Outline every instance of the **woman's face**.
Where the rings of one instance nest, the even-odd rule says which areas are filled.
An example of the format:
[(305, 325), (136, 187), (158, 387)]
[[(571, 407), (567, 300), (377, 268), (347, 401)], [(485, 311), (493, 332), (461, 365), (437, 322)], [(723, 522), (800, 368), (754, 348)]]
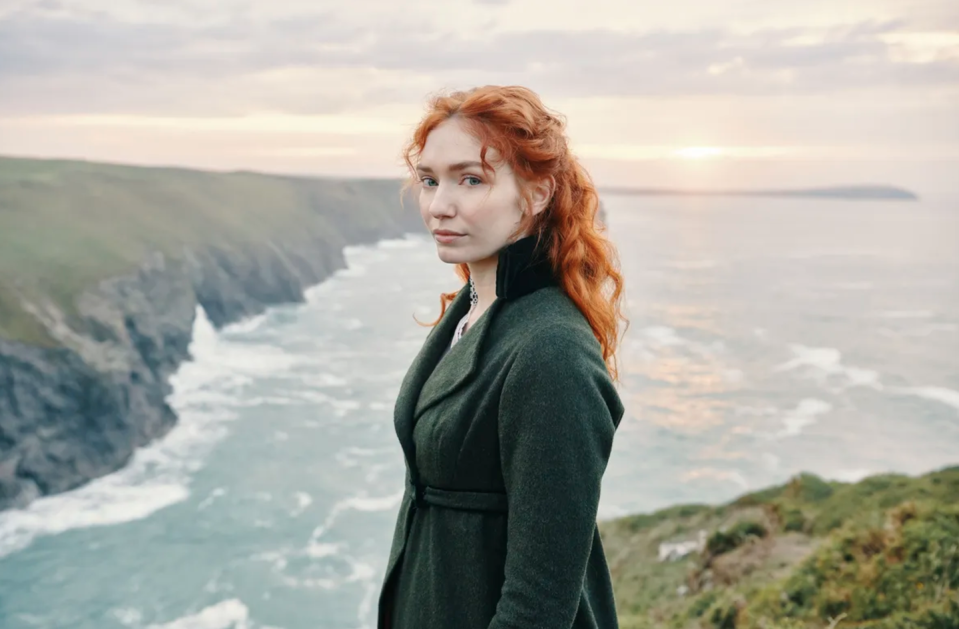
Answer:
[(495, 169), (491, 177), (484, 173), (480, 163), (481, 143), (468, 132), (457, 118), (451, 118), (440, 124), (429, 134), (417, 167), (417, 175), (420, 180), (419, 200), (421, 215), (436, 244), (440, 259), (448, 263), (476, 263), (496, 257), (500, 249), (508, 243), (522, 216), (519, 182), (508, 164), (500, 162), (498, 153), (490, 147), (487, 152), (487, 160)]

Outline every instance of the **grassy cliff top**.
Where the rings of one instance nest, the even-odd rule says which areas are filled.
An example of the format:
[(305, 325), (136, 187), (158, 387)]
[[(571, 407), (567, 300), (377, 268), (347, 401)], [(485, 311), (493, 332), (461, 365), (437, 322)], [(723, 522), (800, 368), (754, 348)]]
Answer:
[(811, 474), (801, 474), (784, 485), (753, 493), (721, 506), (681, 505), (650, 514), (623, 517), (600, 524), (613, 581), (622, 629), (658, 628), (775, 629), (867, 627), (871, 629), (927, 628), (942, 629), (959, 627), (959, 466), (915, 478), (896, 474), (877, 475), (852, 484), (825, 481)]
[(131, 271), (153, 250), (176, 258), (187, 247), (211, 245), (229, 248), (255, 243), (302, 238), (339, 243), (339, 230), (344, 224), (355, 230), (371, 229), (399, 216), (399, 180), (367, 179), (340, 180), (274, 176), (247, 172), (217, 173), (185, 169), (126, 166), (67, 160), (43, 160), (0, 157), (0, 336), (37, 344), (50, 343), (39, 323), (22, 308), (22, 300), (48, 300), (69, 314), (76, 295), (99, 280)]

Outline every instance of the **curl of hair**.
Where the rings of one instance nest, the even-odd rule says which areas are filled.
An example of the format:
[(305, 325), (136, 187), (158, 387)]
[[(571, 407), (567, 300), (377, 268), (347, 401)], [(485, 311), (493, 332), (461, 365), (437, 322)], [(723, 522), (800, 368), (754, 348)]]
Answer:
[[(610, 375), (618, 380), (616, 353), (620, 337), (620, 320), (629, 327), (621, 309), (624, 287), (616, 248), (606, 236), (606, 227), (598, 220), (599, 196), (589, 174), (569, 150), (564, 116), (547, 110), (535, 92), (520, 86), (484, 86), (431, 97), (423, 117), (400, 155), (411, 173), (403, 188), (402, 195), (420, 183), (414, 167), (431, 131), (446, 120), (457, 118), (482, 145), (480, 159), (486, 172), (494, 170), (487, 160), (488, 149), (494, 148), (502, 160), (511, 167), (520, 185), (524, 207), (530, 207), (532, 185), (550, 179), (553, 184), (553, 195), (545, 210), (535, 215), (526, 212), (515, 233), (535, 234), (547, 254), (561, 287), (584, 315), (600, 345)], [(440, 294), (441, 311), (437, 320), (423, 325), (436, 325), (457, 293)], [(464, 263), (456, 265), (456, 273), (465, 283), (469, 277), (469, 267)]]

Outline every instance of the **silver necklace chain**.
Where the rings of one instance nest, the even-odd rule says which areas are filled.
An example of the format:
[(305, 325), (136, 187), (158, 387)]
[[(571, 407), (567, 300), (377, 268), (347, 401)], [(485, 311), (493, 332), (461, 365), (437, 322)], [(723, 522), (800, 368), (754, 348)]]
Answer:
[(478, 296), (471, 276), (469, 279), (470, 299), (471, 305), (469, 310), (463, 318), (461, 319), (454, 332), (453, 339), (451, 343), (451, 347), (457, 343), (463, 335), (466, 325), (475, 309), (478, 303)]

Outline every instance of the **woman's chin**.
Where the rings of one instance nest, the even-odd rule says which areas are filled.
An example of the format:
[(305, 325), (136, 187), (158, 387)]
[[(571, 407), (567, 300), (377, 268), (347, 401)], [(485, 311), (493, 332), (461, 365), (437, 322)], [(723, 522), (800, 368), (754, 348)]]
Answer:
[(446, 263), (453, 264), (468, 262), (468, 256), (466, 256), (454, 246), (437, 243), (437, 253), (440, 260)]

